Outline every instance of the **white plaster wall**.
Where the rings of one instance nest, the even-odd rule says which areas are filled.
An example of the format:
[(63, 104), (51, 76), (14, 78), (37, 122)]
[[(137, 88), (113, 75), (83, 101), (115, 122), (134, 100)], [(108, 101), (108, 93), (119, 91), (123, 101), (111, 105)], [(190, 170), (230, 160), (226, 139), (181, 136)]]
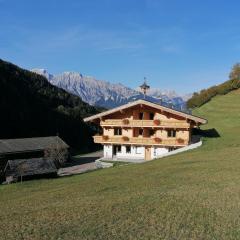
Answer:
[(183, 152), (197, 148), (201, 146), (202, 145), (202, 141), (201, 140), (198, 142), (193, 144), (187, 145), (189, 146), (182, 147), (173, 151), (166, 153), (161, 156), (160, 157), (160, 158), (173, 155)]
[[(151, 157), (152, 159), (158, 157), (167, 153), (168, 153), (168, 148), (154, 147), (152, 147), (151, 150)], [(155, 152), (154, 150), (155, 148)]]
[(103, 128), (103, 135), (114, 136), (114, 129), (112, 128)]
[(111, 145), (104, 145), (104, 157), (107, 158), (112, 158), (113, 156), (113, 146)]
[(138, 158), (138, 157), (140, 158), (144, 158), (145, 154), (145, 147), (141, 146), (132, 146), (131, 149), (132, 156)]

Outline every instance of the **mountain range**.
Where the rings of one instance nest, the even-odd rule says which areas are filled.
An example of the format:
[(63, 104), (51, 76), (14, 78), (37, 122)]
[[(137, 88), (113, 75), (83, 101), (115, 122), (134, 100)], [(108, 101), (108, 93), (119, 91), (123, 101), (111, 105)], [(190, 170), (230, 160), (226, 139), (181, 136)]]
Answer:
[[(142, 93), (137, 89), (132, 89), (121, 84), (114, 84), (107, 81), (99, 80), (93, 77), (84, 76), (80, 73), (76, 72), (64, 72), (60, 74), (56, 75), (50, 74), (47, 70), (43, 69), (37, 68), (30, 70), (46, 77), (50, 83), (63, 89), (72, 94), (79, 96), (84, 101), (94, 106), (98, 106), (106, 108), (113, 108), (144, 97)], [(180, 96), (174, 91), (167, 91), (163, 92), (158, 89), (150, 89), (146, 98), (147, 100), (176, 108), (181, 110), (185, 110), (185, 104), (186, 98), (191, 96), (184, 97)]]

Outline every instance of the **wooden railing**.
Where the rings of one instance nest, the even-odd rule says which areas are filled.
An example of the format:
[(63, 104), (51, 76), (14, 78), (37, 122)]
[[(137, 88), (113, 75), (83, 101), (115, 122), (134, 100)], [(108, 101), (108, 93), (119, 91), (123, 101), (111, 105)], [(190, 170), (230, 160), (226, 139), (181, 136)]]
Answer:
[(125, 136), (116, 136), (112, 137), (104, 136), (94, 136), (94, 142), (97, 143), (102, 143), (121, 144), (127, 144), (146, 145), (151, 145), (170, 146), (184, 146), (188, 145), (188, 140), (184, 139), (170, 138), (165, 139), (157, 138), (135, 137), (129, 138)]
[(100, 125), (103, 127), (115, 127), (113, 126), (122, 127), (144, 127), (163, 128), (190, 128), (190, 124), (184, 121), (180, 121), (162, 120), (141, 120), (117, 119), (110, 119), (102, 121), (101, 120)]

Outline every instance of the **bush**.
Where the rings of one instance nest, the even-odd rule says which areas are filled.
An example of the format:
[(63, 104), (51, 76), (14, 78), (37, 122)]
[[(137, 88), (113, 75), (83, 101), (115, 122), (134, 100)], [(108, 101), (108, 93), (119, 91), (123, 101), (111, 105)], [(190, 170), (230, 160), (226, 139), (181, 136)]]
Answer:
[(199, 107), (204, 104), (211, 100), (211, 99), (217, 95), (224, 95), (233, 90), (240, 88), (240, 80), (238, 79), (231, 79), (233, 80), (229, 80), (219, 85), (211, 87), (210, 88), (201, 90), (200, 93), (194, 93), (192, 97), (187, 101), (187, 107), (190, 108), (194, 108)]
[(129, 141), (129, 138), (127, 136), (123, 136), (122, 139), (124, 141)]
[(154, 140), (156, 143), (161, 143), (162, 141), (162, 139), (157, 137), (155, 137)]
[(129, 124), (129, 120), (128, 119), (124, 119), (123, 118), (122, 123), (125, 125)]
[(104, 141), (106, 141), (110, 138), (106, 135), (103, 135), (102, 137)]
[(154, 125), (160, 125), (160, 123), (161, 123), (159, 119), (156, 119), (152, 122), (154, 122)]

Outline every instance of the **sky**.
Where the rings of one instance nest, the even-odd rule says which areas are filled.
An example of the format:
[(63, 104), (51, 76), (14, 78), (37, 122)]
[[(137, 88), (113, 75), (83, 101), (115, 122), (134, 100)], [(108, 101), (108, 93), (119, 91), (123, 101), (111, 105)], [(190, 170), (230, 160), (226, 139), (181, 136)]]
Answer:
[(51, 73), (56, 74), (66, 71), (75, 71), (80, 72), (84, 75), (91, 76), (114, 83), (121, 83), (130, 87), (135, 88), (140, 85), (145, 77), (151, 88), (170, 89), (182, 94), (189, 93), (226, 81), (232, 66), (239, 61), (240, 51), (240, 1), (234, 0), (203, 0), (199, 1), (193, 0), (0, 0), (0, 58), (27, 69), (38, 68), (45, 68)]

